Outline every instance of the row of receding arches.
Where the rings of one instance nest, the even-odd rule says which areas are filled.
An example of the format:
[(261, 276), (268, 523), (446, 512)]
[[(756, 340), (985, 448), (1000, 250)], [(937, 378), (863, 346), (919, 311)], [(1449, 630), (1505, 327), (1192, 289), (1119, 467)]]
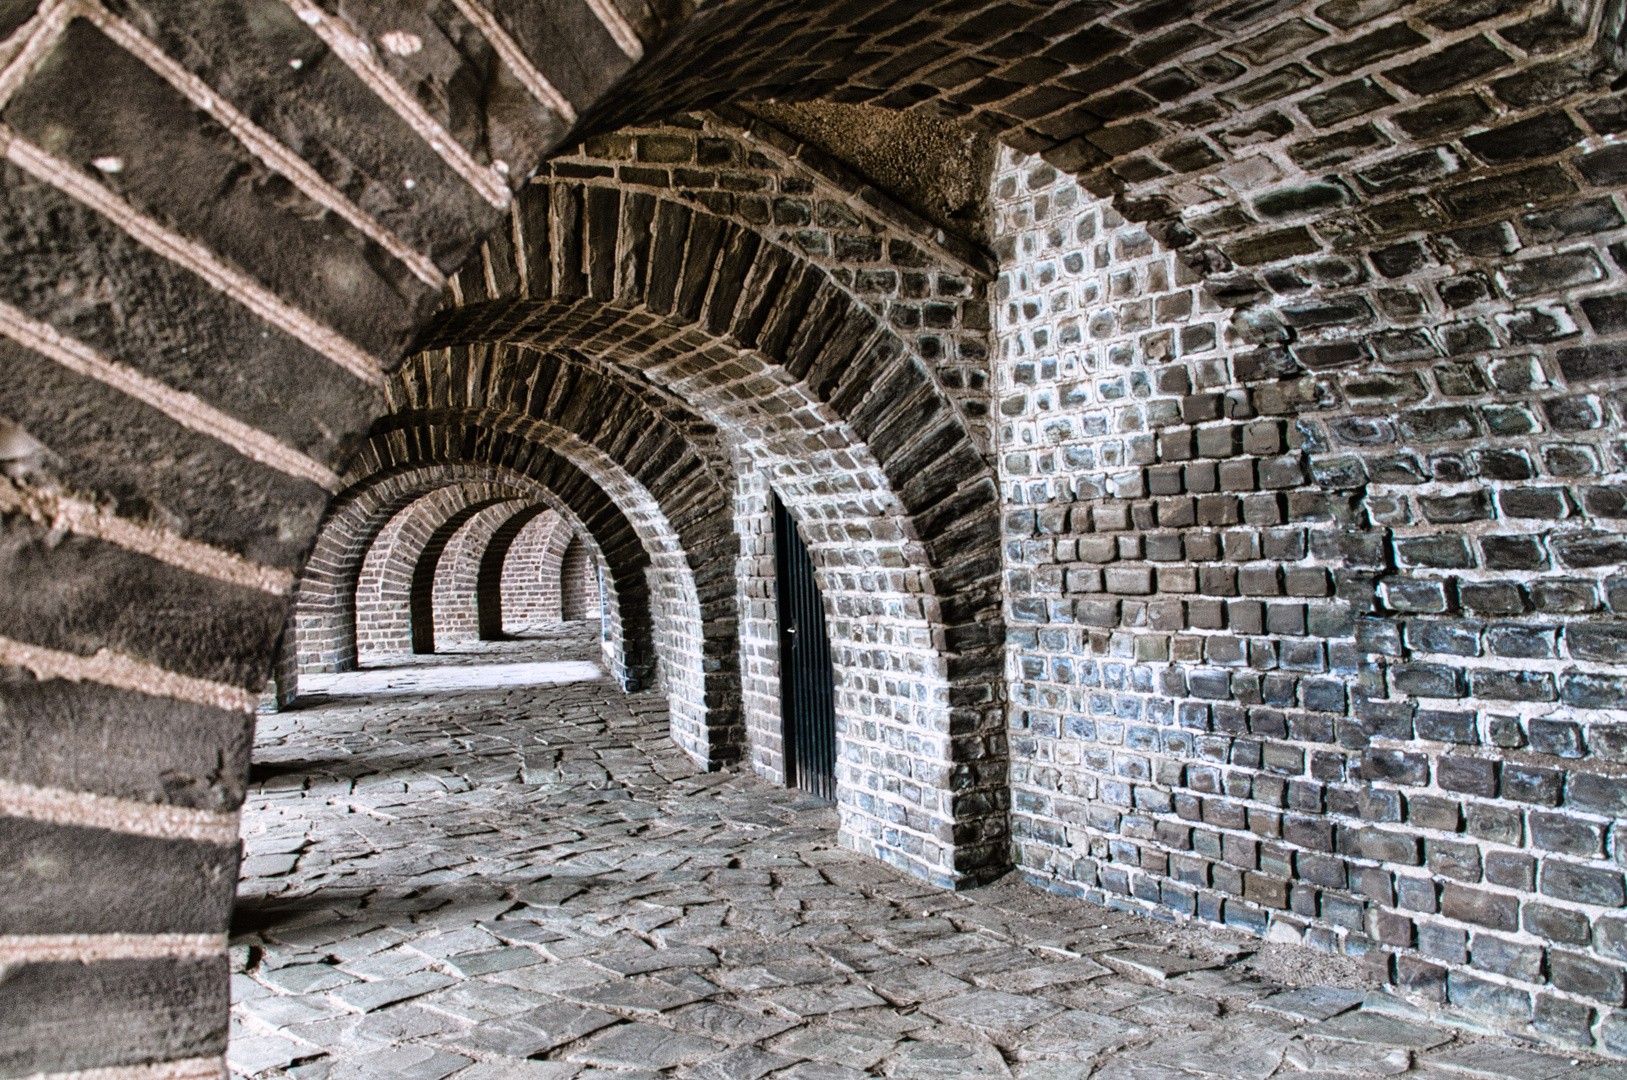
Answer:
[(785, 780), (775, 579), (774, 496), (785, 506), (812, 559), (826, 615), (835, 693), (837, 794), (847, 842), (948, 884), (984, 873), (1005, 851), (1001, 733), (998, 515), (991, 470), (927, 368), (890, 326), (835, 277), (771, 240), (696, 208), (610, 189), (535, 182), (521, 192), (504, 243), (488, 245), (480, 280), (462, 281), (414, 354), (384, 379), (384, 409), (346, 471), (300, 580), (293, 619), (284, 636), (280, 696), (287, 697), (300, 671), (340, 671), (376, 652), (401, 652), (510, 631), (536, 612), (518, 599), (520, 565), (550, 559), (548, 575), (570, 578), (568, 535), (580, 545), (581, 576), (601, 583), (604, 668), (628, 689), (663, 693), (675, 742), (706, 767), (740, 764)]
[[(378, 528), (378, 521), (393, 502), (381, 502), (369, 517), (365, 531), (377, 530), (357, 563), (358, 544), (339, 556), (342, 571), (326, 579), (309, 578), (310, 587), (297, 604), (290, 645), (296, 672), (348, 671), (371, 657), (442, 651), (463, 641), (501, 639), (560, 622), (600, 617), (598, 562), (574, 524), (547, 503), (519, 490), (506, 497), (490, 485), (449, 481), (399, 510)], [(348, 532), (354, 518), (334, 526), (333, 542)], [(317, 581), (332, 582), (333, 588), (318, 589)]]

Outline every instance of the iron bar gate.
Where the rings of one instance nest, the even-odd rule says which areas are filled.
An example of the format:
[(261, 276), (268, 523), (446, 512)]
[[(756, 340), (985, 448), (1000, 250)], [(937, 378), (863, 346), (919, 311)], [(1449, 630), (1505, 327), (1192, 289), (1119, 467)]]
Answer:
[(834, 678), (823, 607), (810, 555), (782, 501), (774, 494), (773, 503), (780, 655), (782, 734), (787, 782), (820, 798), (835, 799), (835, 757)]

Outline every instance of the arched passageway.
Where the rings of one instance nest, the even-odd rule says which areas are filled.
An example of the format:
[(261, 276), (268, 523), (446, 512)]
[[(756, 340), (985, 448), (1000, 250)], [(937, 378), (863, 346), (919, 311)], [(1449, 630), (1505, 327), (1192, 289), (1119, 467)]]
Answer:
[(512, 519), (496, 533), (481, 560), (477, 588), (482, 639), (497, 639), (508, 632), (536, 622), (563, 619), (560, 566), (564, 549), (575, 539), (557, 520), (543, 516), (528, 520)]
[[(307, 670), (349, 670), (370, 653), (393, 654), (433, 650), (414, 647), (425, 640), (434, 643), (433, 627), (424, 626), (426, 615), (423, 575), (434, 575), (450, 537), (483, 512), (505, 506), (510, 501), (490, 492), (473, 492), (454, 486), (440, 488), (418, 499), (394, 515), (367, 548), (354, 581), (343, 586), (354, 590), (354, 626), (346, 636), (344, 626), (337, 630), (345, 639), (346, 662), (327, 665), (310, 655), (317, 635), (307, 632), (302, 667)], [(314, 621), (316, 613), (308, 606), (306, 616)]]
[(479, 640), (478, 568), (490, 549), (495, 533), (520, 513), (529, 511), (528, 518), (550, 512), (546, 504), (527, 507), (519, 502), (491, 507), (476, 515), (461, 527), (450, 540), (437, 567), (432, 585), (431, 612), (435, 638), (442, 642)]
[[(4, 891), (6, 1068), (27, 1074), (172, 1062), (207, 1071), (225, 1039), (226, 927), (245, 718), (270, 664), (306, 557), (360, 475), (445, 466), (490, 484), (574, 515), (603, 558), (619, 678), (666, 689), (685, 750), (774, 770), (755, 717), (775, 695), (760, 537), (769, 486), (787, 497), (827, 583), (851, 729), (844, 834), (938, 882), (972, 883), (1010, 863), (1051, 886), (1175, 919), (1206, 919), (1365, 956), (1401, 993), (1566, 1047), (1624, 1051), (1619, 713), (1627, 706), (1620, 627), (1623, 335), (1621, 17), (1618, 3), (816, 3), (453, 5), (83, 2), (0, 12), (0, 192), (9, 222), (0, 274), (8, 630), (2, 822), (27, 847)], [(1002, 142), (981, 236), (958, 239), (730, 101), (822, 100), (850, 145), (888, 113), (945, 118)], [(546, 412), (600, 424), (595, 377), (677, 416), (637, 453), (673, 446), (711, 514), (660, 522), (679, 486), (622, 485), (638, 471), (570, 429), (538, 434), (511, 401), (395, 407), (400, 356), (427, 347), (447, 374), (500, 348), (582, 358)], [(50, 877), (57, 865), (95, 867), (83, 882)]]
[[(715, 429), (734, 434), (741, 452), (800, 518), (832, 606), (857, 618), (833, 621), (844, 762), (838, 794), (850, 843), (948, 882), (976, 876), (1004, 865), (1003, 760), (998, 695), (989, 682), (999, 671), (997, 519), (990, 471), (936, 373), (866, 300), (802, 254), (767, 242), (742, 224), (679, 204), (606, 186), (531, 185), (517, 203), (512, 245), (486, 249), (487, 275), (458, 279), (460, 301), (424, 339), (432, 348), (495, 341), (578, 355), (583, 387), (564, 382), (571, 369), (503, 376), (527, 386), (528, 410), (561, 415), (588, 439), (657, 473), (646, 485), (659, 495), (676, 488), (663, 456), (636, 445), (608, 406), (594, 409), (606, 381), (681, 398)], [(919, 751), (879, 759), (862, 736), (878, 713), (893, 720), (877, 744), (910, 739)], [(736, 584), (720, 572), (736, 551), (720, 551), (715, 596), (731, 618), (707, 625), (733, 631)], [(448, 402), (496, 394), (447, 377)], [(865, 622), (879, 612), (906, 624), (881, 638)], [(486, 282), (512, 282), (513, 298), (492, 298)], [(953, 734), (951, 709), (971, 723)], [(865, 491), (874, 508), (843, 496)]]

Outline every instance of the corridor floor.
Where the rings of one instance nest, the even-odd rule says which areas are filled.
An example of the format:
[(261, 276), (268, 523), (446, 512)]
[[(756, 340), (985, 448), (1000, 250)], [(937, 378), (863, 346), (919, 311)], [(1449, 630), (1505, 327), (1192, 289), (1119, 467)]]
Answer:
[(305, 679), (296, 709), (259, 716), (254, 784), (243, 815), (245, 857), (235, 935), (230, 1067), (240, 1076), (335, 1080), (379, 1076), (418, 1080), (640, 1080), (666, 1075), (707, 1080), (1010, 1077), (1026, 1080), (1170, 1080), (1417, 1076), (1440, 1080), (1627, 1080), (1627, 1066), (1574, 1059), (1427, 1022), (1402, 1002), (1364, 990), (1354, 961), (1214, 930), (1181, 928), (1048, 894), (1012, 879), (972, 893), (947, 894), (835, 845), (833, 810), (745, 774), (699, 773), (665, 736), (665, 707), (656, 694), (624, 695), (590, 668), (598, 643), (580, 623), (520, 641), (470, 646), (453, 655), (404, 658), (347, 675)]

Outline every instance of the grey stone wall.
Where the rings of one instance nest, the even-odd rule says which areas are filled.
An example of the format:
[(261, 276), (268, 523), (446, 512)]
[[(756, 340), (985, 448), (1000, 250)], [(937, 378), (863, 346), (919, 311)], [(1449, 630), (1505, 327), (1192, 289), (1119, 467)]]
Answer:
[[(1539, 53), (1499, 62), (1491, 85), (1458, 79), (1457, 98), (1420, 104), (1405, 76), (1379, 74), (1338, 88), (1289, 91), (1231, 161), (1200, 164), (1162, 181), (1192, 231), (1217, 235), (1213, 247), (1122, 214), (1037, 158), (1006, 151), (998, 173), (997, 391), (1010, 649), (1013, 821), (1017, 864), (1034, 879), (1114, 905), (1224, 922), (1275, 938), (1357, 953), (1407, 994), (1555, 1043), (1627, 1051), (1622, 818), (1627, 817), (1619, 565), (1627, 550), (1620, 403), (1624, 223), (1612, 163), (1619, 99)], [(1341, 129), (1349, 148), (1329, 159), (1328, 104), (1360, 90), (1375, 97)], [(1372, 48), (1411, 25), (1394, 19), (1343, 49)], [(1428, 119), (1434, 146), (1398, 157), (1394, 149)]]

